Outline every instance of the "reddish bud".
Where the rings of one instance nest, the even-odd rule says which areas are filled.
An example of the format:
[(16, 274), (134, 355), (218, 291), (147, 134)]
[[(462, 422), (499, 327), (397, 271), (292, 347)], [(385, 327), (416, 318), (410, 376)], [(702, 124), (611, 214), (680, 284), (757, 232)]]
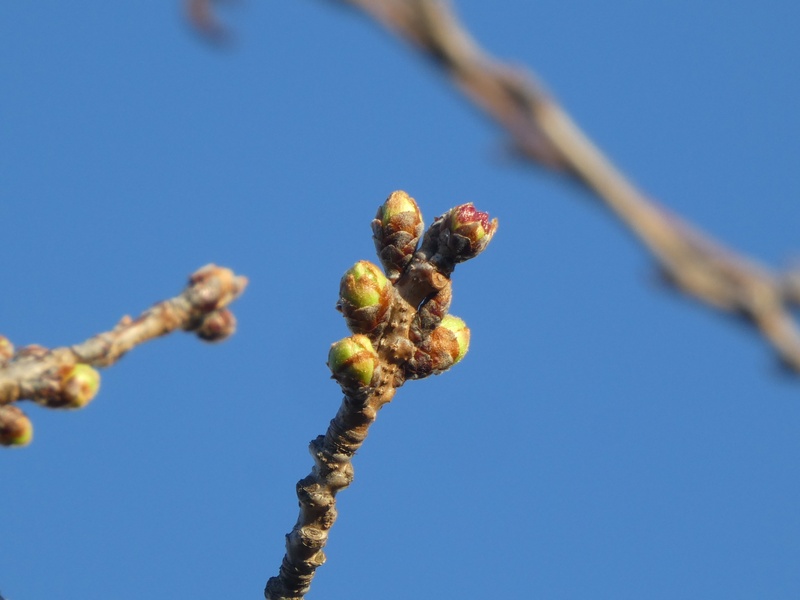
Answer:
[(450, 240), (448, 244), (458, 254), (458, 262), (472, 258), (482, 252), (491, 240), (497, 228), (498, 222), (496, 218), (490, 221), (488, 213), (477, 210), (471, 202), (454, 208), (443, 217), (448, 220), (444, 225), (450, 232)]
[(76, 364), (66, 370), (61, 379), (61, 385), (57, 394), (45, 398), (42, 403), (52, 408), (59, 408), (76, 409), (85, 407), (96, 395), (99, 389), (100, 381), (100, 375), (95, 369), (86, 364)]
[(409, 378), (420, 379), (432, 374), (439, 375), (463, 359), (468, 350), (470, 338), (470, 332), (461, 318), (450, 315), (446, 315), (441, 322), (418, 347), (413, 358), (407, 366), (406, 371)]
[(235, 316), (228, 308), (223, 308), (209, 313), (202, 321), (199, 327), (195, 330), (195, 334), (201, 339), (208, 342), (219, 342), (224, 340), (231, 336), (236, 331), (237, 321)]

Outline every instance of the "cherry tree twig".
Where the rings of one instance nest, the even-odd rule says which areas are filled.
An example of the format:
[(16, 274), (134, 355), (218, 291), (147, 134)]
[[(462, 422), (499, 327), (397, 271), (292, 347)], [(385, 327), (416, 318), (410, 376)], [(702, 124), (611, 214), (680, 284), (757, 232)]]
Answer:
[(125, 315), (112, 330), (94, 336), (79, 344), (51, 349), (36, 345), (30, 345), (16, 350), (7, 338), (0, 336), (0, 441), (6, 445), (24, 445), (30, 441), (31, 429), (30, 423), (19, 408), (9, 405), (20, 400), (29, 400), (51, 408), (80, 408), (90, 401), (97, 390), (100, 380), (93, 367), (107, 367), (115, 363), (126, 353), (138, 345), (177, 330), (191, 331), (205, 341), (219, 341), (234, 333), (236, 325), (235, 317), (226, 306), (241, 295), (247, 284), (247, 279), (225, 268), (208, 265), (193, 273), (186, 289), (177, 297), (158, 303), (135, 319)]
[(800, 275), (793, 273), (782, 275), (732, 251), (668, 212), (636, 188), (585, 135), (564, 110), (532, 75), (521, 69), (500, 62), (488, 55), (467, 33), (445, 0), (333, 0), (357, 9), (412, 46), (441, 68), (467, 97), (510, 135), (519, 153), (530, 162), (557, 172), (589, 189), (613, 215), (617, 217), (654, 256), (666, 280), (680, 290), (712, 308), (743, 319), (757, 329), (774, 348), (784, 365), (794, 372), (800, 372), (800, 335), (790, 309), (800, 303)]
[(354, 335), (332, 345), (327, 364), (344, 392), (342, 404), (325, 434), (313, 439), (309, 447), (315, 463), (310, 474), (296, 483), (300, 511), (296, 524), (286, 538), (286, 551), (278, 575), (269, 579), (265, 591), (265, 600), (301, 600), (308, 591), (317, 568), (325, 562), (324, 547), (337, 516), (335, 495), (353, 482), (352, 458), (364, 441), (381, 408), (392, 400), (397, 389), (409, 379), (419, 379), (443, 372), (462, 359), (469, 345), (469, 331), (463, 321), (448, 314), (452, 297), (451, 276), (456, 264), (473, 258), (485, 249), (497, 229), (497, 222), (468, 204), (455, 207), (434, 221), (417, 247), (423, 227), (421, 213), (414, 200), (404, 192), (396, 191), (382, 205), (373, 224), (375, 245), (387, 275), (367, 261), (359, 261), (341, 280), (339, 308)]

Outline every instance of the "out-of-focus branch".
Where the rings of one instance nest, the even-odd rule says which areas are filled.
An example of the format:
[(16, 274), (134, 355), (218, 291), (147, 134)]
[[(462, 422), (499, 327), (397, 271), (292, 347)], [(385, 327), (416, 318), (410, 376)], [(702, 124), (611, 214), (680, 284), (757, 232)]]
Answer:
[(689, 295), (711, 307), (743, 318), (758, 329), (774, 348), (785, 365), (795, 372), (800, 372), (800, 335), (788, 305), (798, 304), (798, 276), (779, 276), (766, 268), (729, 250), (668, 212), (637, 189), (592, 143), (558, 104), (529, 73), (496, 60), (483, 51), (458, 21), (445, 0), (334, 0), (356, 8), (411, 45), (444, 70), (467, 97), (511, 136), (519, 152), (531, 162), (558, 172), (588, 188), (654, 255), (667, 281)]
[(219, 341), (234, 333), (236, 325), (235, 317), (226, 306), (241, 295), (248, 283), (245, 277), (236, 275), (227, 268), (207, 265), (193, 274), (186, 289), (177, 297), (158, 303), (135, 319), (125, 315), (112, 330), (96, 335), (77, 345), (50, 349), (35, 345), (27, 346), (16, 350), (7, 338), (0, 336), (0, 442), (9, 445), (20, 445), (29, 441), (24, 434), (26, 416), (17, 408), (9, 406), (13, 402), (28, 400), (53, 408), (80, 408), (91, 400), (99, 385), (99, 377), (92, 367), (106, 367), (112, 365), (130, 350), (142, 343), (178, 330), (190, 331), (206, 341)]
[(218, 0), (184, 0), (183, 5), (184, 13), (187, 20), (193, 29), (210, 41), (217, 43), (222, 43), (230, 40), (230, 32), (228, 28), (223, 25), (217, 16), (214, 7)]

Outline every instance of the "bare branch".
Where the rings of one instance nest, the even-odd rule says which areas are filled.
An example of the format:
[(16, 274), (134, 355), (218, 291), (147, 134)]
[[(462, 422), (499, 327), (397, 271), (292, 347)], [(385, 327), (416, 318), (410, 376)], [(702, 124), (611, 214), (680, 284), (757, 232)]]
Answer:
[(745, 319), (767, 338), (787, 367), (800, 373), (800, 334), (789, 310), (789, 304), (797, 304), (798, 293), (797, 276), (782, 278), (764, 267), (733, 252), (669, 213), (635, 187), (593, 144), (558, 104), (529, 73), (493, 59), (467, 34), (445, 0), (336, 0), (360, 10), (387, 29), (410, 44), (445, 71), (461, 91), (510, 135), (520, 154), (531, 162), (562, 174), (592, 191), (605, 207), (621, 221), (655, 257), (668, 282), (708, 306)]
[[(0, 336), (0, 407), (22, 400), (30, 400), (52, 408), (75, 408), (85, 405), (96, 391), (99, 380), (91, 367), (106, 367), (112, 365), (130, 350), (142, 343), (178, 330), (191, 331), (206, 341), (219, 341), (235, 332), (236, 320), (226, 306), (241, 295), (247, 284), (247, 279), (225, 268), (207, 265), (190, 276), (188, 287), (177, 297), (158, 303), (135, 319), (125, 315), (112, 330), (97, 335), (77, 345), (52, 349), (34, 345), (15, 350), (8, 339)], [(11, 427), (10, 419), (17, 419), (16, 427), (21, 427), (22, 412), (17, 410), (2, 412), (0, 425)]]

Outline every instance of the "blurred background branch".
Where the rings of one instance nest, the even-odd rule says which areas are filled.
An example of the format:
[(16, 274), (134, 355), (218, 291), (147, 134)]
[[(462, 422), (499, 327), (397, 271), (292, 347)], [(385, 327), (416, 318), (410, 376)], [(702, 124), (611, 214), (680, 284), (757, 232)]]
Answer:
[(32, 426), (26, 415), (17, 407), (8, 405), (21, 400), (29, 400), (50, 408), (82, 408), (93, 399), (99, 387), (99, 376), (93, 367), (109, 367), (134, 347), (177, 330), (191, 331), (205, 341), (221, 341), (235, 332), (236, 319), (226, 306), (242, 294), (247, 284), (247, 279), (217, 265), (206, 265), (191, 276), (187, 288), (177, 297), (158, 303), (135, 319), (125, 315), (112, 330), (98, 334), (79, 344), (51, 349), (36, 345), (29, 345), (16, 350), (10, 340), (0, 335), (0, 443), (12, 446), (27, 445), (32, 439)]

